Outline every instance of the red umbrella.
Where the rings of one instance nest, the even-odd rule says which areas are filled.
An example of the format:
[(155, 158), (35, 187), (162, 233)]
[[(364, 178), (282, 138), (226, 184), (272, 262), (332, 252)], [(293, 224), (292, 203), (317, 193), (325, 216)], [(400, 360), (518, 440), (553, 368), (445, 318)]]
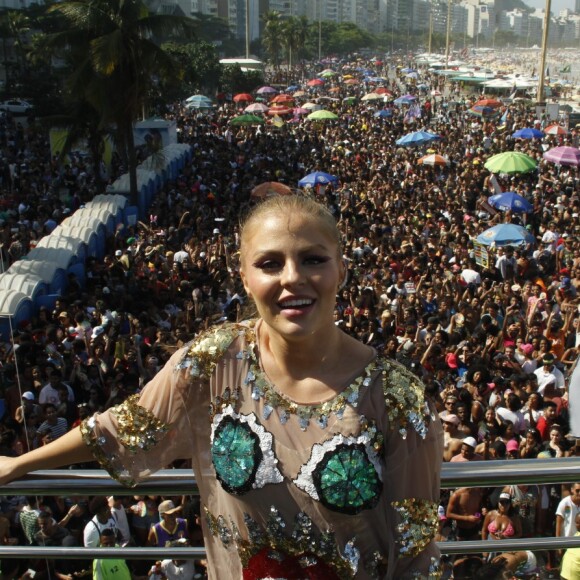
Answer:
[(280, 94), (275, 97), (270, 101), (273, 103), (290, 103), (294, 101), (293, 97), (287, 94)]
[(251, 102), (254, 100), (252, 96), (250, 94), (246, 93), (241, 93), (239, 94), (238, 94), (233, 97), (233, 101), (237, 103), (242, 102)]
[(490, 107), (495, 108), (503, 106), (502, 102), (496, 99), (481, 99), (474, 104), (473, 107), (479, 106), (484, 107)]
[(309, 81), (308, 81), (307, 85), (311, 87), (315, 87), (324, 85), (324, 81), (321, 79), (316, 78)]
[(382, 95), (392, 95), (393, 93), (386, 88), (384, 87), (380, 87), (373, 91), (377, 94)]
[(552, 124), (544, 129), (544, 133), (547, 135), (567, 135), (569, 132), (566, 128), (560, 125), (556, 124)]
[(292, 108), (287, 107), (279, 105), (277, 106), (270, 107), (270, 108), (267, 114), (272, 116), (277, 115), (282, 115), (287, 114), (292, 112)]

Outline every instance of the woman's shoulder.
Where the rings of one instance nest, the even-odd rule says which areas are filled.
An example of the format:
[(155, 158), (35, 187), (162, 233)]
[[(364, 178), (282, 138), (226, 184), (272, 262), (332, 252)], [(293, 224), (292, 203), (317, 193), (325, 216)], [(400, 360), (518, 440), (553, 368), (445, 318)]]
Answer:
[(249, 346), (255, 342), (255, 320), (249, 320), (237, 323), (229, 322), (212, 327), (204, 331), (181, 349), (178, 362), (176, 366), (177, 369), (189, 368), (194, 377), (205, 379), (209, 378), (219, 361), (223, 358), (234, 343), (241, 341)]
[(412, 428), (424, 439), (426, 435), (432, 414), (425, 396), (425, 385), (419, 377), (400, 363), (392, 359), (379, 356), (377, 360), (377, 364), (381, 371), (379, 375), (381, 380), (380, 384), (390, 421), (398, 425), (402, 433)]

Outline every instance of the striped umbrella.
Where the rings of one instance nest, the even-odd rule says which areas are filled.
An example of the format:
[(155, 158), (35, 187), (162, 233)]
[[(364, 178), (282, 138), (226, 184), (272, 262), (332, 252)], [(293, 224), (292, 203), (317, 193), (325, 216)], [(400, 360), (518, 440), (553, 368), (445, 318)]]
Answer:
[(544, 129), (544, 133), (547, 135), (567, 135), (569, 132), (566, 128), (558, 124), (552, 124)]
[(430, 166), (446, 166), (449, 164), (449, 160), (445, 157), (441, 155), (437, 154), (432, 154), (421, 157), (418, 161), (419, 164)]

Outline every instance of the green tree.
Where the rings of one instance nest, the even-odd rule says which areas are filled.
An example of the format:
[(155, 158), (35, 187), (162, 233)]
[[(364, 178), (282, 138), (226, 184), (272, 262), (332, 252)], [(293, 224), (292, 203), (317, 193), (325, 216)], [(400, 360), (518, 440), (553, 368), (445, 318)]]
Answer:
[(288, 66), (288, 70), (291, 70), (293, 57), (295, 57), (298, 45), (298, 19), (292, 16), (283, 20), (281, 25), (282, 31), (282, 41), (285, 49)]
[(262, 18), (264, 25), (264, 31), (262, 35), (262, 44), (275, 68), (278, 69), (280, 64), (280, 55), (283, 45), (282, 39), (283, 35), (283, 23), (280, 12), (273, 11), (271, 12), (267, 12)]
[(71, 0), (50, 6), (49, 11), (62, 15), (67, 28), (48, 36), (48, 46), (59, 47), (72, 66), (67, 81), (67, 89), (81, 100), (85, 100), (99, 113), (99, 129), (106, 129), (113, 124), (116, 128), (116, 146), (121, 156), (126, 160), (130, 176), (131, 192), (134, 201), (137, 193), (136, 158), (133, 134), (133, 124), (158, 88), (160, 79), (182, 76), (178, 65), (155, 41), (170, 38), (172, 34), (189, 35), (192, 29), (191, 19), (167, 15), (152, 15), (142, 0)]
[(374, 46), (374, 39), (371, 34), (363, 30), (353, 23), (345, 22), (337, 25), (332, 32), (329, 39), (329, 43), (327, 50), (332, 53), (346, 54), (358, 51), (360, 48)]
[(220, 76), (220, 90), (226, 93), (236, 94), (244, 92), (250, 93), (259, 87), (264, 84), (264, 77), (262, 72), (257, 70), (247, 71), (242, 71), (239, 65), (229, 65), (222, 68), (222, 72)]
[(214, 93), (218, 85), (222, 69), (214, 46), (206, 41), (199, 40), (188, 44), (166, 43), (162, 45), (163, 50), (170, 54), (172, 58), (178, 62), (183, 72), (182, 77), (178, 79), (167, 79), (162, 83), (164, 101), (181, 100), (185, 97), (199, 93), (210, 95)]

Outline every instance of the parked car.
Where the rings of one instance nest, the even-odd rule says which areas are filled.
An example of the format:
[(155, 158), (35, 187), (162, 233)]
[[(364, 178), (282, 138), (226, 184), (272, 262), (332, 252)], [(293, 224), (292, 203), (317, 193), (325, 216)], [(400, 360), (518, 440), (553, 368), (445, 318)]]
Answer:
[(21, 114), (21, 115), (29, 113), (33, 108), (32, 104), (27, 101), (20, 99), (12, 99), (0, 103), (0, 111), (8, 112), (17, 115)]

